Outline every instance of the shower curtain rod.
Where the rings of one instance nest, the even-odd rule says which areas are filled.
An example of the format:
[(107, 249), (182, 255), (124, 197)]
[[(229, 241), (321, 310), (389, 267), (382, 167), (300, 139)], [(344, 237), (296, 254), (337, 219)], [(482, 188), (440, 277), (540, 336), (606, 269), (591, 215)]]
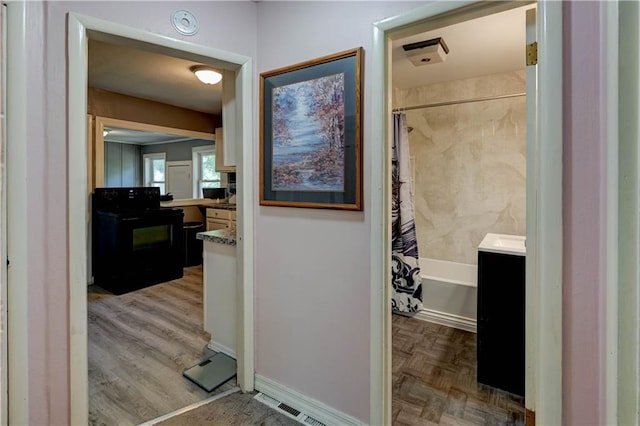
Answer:
[(437, 103), (427, 104), (399, 108), (395, 108), (391, 111), (396, 112), (400, 112), (418, 109), (429, 108), (443, 106), (476, 102), (509, 98), (515, 97), (526, 96), (526, 93), (514, 93), (516, 94), (511, 94), (494, 96), (477, 98), (467, 99), (462, 100), (441, 102)]

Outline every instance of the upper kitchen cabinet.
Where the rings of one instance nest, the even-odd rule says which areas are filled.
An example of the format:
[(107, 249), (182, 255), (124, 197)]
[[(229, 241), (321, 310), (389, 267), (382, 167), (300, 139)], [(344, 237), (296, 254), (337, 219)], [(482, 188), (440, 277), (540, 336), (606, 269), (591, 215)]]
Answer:
[[(224, 155), (230, 151), (234, 151), (231, 149), (225, 149), (225, 139), (223, 133), (223, 128), (217, 128), (215, 132), (215, 140), (216, 154), (215, 159), (217, 172), (236, 172), (235, 160), (231, 163), (228, 155)], [(230, 148), (234, 148), (232, 144)]]
[(241, 135), (239, 118), (241, 115), (238, 109), (241, 103), (237, 102), (239, 94), (236, 89), (236, 81), (237, 75), (235, 71), (229, 70), (223, 70), (222, 91), (222, 121), (223, 125), (222, 129), (216, 129), (216, 170), (219, 172), (236, 172), (236, 145)]

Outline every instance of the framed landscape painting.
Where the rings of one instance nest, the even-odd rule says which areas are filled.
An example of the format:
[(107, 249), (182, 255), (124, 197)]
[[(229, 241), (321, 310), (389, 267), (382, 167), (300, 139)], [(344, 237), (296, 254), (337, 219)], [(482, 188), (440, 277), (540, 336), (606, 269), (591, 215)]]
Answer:
[(362, 176), (361, 91), (362, 48), (358, 48), (261, 74), (260, 99), (261, 116), (260, 153), (260, 205), (352, 210), (362, 210)]

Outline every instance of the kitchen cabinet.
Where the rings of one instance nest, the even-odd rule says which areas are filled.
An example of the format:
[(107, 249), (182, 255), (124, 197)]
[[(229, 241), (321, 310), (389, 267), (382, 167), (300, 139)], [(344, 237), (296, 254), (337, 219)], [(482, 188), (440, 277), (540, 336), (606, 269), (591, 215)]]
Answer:
[(235, 228), (236, 216), (236, 211), (234, 210), (219, 209), (213, 208), (207, 208), (206, 221), (206, 230), (209, 231), (230, 228)]
[(235, 148), (231, 145), (234, 141), (228, 141), (229, 146), (225, 148), (225, 141), (223, 135), (223, 128), (217, 128), (215, 132), (216, 161), (216, 165), (215, 167), (217, 172), (236, 172), (235, 161), (231, 160), (232, 156), (227, 153), (225, 155), (225, 150), (231, 150)]
[(211, 339), (207, 347), (217, 352), (221, 352), (235, 359), (237, 346), (237, 318), (238, 314), (237, 303), (236, 269), (237, 265), (235, 238), (229, 230), (199, 233), (198, 238), (203, 240), (203, 284), (204, 330), (211, 334)]

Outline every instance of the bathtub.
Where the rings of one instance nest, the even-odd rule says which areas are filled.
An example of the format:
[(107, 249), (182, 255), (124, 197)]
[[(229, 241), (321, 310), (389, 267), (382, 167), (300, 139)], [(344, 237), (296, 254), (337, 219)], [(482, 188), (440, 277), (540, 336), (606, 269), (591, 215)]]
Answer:
[(423, 310), (415, 315), (416, 318), (469, 331), (476, 332), (477, 286), (477, 265), (466, 264), (426, 258), (420, 258), (420, 262), (423, 293)]

